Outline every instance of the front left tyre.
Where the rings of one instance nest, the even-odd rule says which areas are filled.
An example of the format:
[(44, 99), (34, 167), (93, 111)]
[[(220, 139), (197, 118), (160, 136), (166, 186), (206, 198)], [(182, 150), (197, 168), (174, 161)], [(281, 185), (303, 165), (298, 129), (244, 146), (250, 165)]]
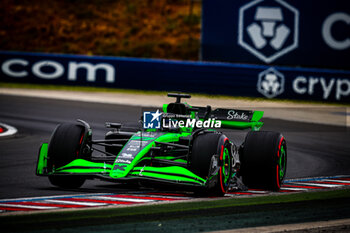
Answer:
[[(83, 143), (86, 131), (84, 126), (80, 124), (63, 123), (57, 126), (52, 135), (49, 143), (48, 150), (48, 170), (52, 172), (56, 169), (66, 165), (74, 160), (82, 157), (82, 151)], [(82, 176), (61, 174), (57, 175), (49, 175), (48, 177), (51, 184), (63, 188), (78, 188), (82, 186), (86, 179)]]

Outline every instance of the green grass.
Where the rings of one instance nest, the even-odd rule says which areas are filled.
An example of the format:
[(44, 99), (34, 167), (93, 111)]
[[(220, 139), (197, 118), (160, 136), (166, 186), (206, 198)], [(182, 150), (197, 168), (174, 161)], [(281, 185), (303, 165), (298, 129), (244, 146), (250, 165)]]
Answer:
[(203, 213), (209, 213), (214, 216), (234, 211), (253, 211), (260, 206), (267, 209), (275, 205), (279, 205), (295, 203), (307, 203), (315, 202), (324, 205), (330, 200), (339, 200), (339, 204), (350, 199), (350, 194), (349, 189), (338, 190), (317, 192), (309, 192), (293, 194), (275, 195), (246, 198), (225, 198), (218, 200), (212, 200), (208, 199), (191, 202), (185, 201), (186, 202), (153, 205), (116, 208), (105, 208), (63, 211), (39, 213), (25, 214), (2, 216), (0, 214), (0, 227), (3, 229), (10, 229), (14, 230), (23, 229), (46, 229), (56, 226), (65, 227), (107, 224), (115, 224), (129, 222), (151, 221), (153, 219), (172, 219), (191, 218), (203, 215)]
[[(22, 88), (26, 89), (49, 90), (77, 91), (86, 92), (93, 92), (116, 93), (134, 94), (147, 95), (156, 95), (165, 96), (169, 92), (163, 91), (148, 90), (126, 89), (111, 88), (95, 87), (73, 86), (55, 85), (46, 85), (19, 83), (0, 83), (0, 88)], [(260, 101), (281, 103), (308, 104), (312, 104), (325, 106), (323, 105), (332, 106), (350, 106), (350, 104), (346, 103), (334, 103), (336, 102), (328, 103), (316, 101), (296, 100), (270, 99), (249, 97), (235, 96), (220, 95), (216, 95), (197, 93), (188, 93), (195, 97), (213, 98), (225, 100), (228, 100), (257, 101)]]

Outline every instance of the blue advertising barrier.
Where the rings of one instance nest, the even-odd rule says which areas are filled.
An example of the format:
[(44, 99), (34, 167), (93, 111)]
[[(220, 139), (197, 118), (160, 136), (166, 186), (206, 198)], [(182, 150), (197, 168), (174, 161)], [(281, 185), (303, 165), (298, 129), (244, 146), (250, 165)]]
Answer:
[(60, 85), (93, 86), (99, 87), (153, 90), (190, 92), (227, 95), (234, 96), (264, 97), (269, 98), (294, 99), (339, 102), (350, 102), (350, 71), (345, 71), (281, 67), (260, 65), (247, 65), (207, 62), (190, 62), (148, 59), (89, 56), (64, 55), (32, 53), (8, 52), (2, 51), (0, 55), (0, 82)]
[(350, 1), (342, 0), (242, 0), (223, 0), (219, 1), (203, 0), (202, 5), (202, 33), (201, 50), (202, 60), (209, 61), (220, 61), (259, 64), (296, 66), (341, 69), (350, 70)]

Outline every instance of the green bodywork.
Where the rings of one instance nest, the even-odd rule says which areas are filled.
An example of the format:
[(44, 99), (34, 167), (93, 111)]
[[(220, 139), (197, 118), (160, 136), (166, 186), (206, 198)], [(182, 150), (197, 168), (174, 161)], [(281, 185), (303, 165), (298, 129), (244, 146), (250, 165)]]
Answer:
[[(138, 132), (133, 135), (120, 151), (113, 164), (102, 162), (93, 162), (83, 159), (76, 159), (62, 167), (54, 168), (53, 171), (48, 171), (47, 165), (48, 157), (48, 143), (43, 143), (39, 152), (36, 174), (40, 176), (61, 175), (77, 175), (123, 182), (135, 179), (145, 179), (153, 181), (195, 186), (205, 186), (210, 178), (205, 179), (198, 176), (186, 168), (187, 161), (171, 155), (151, 157), (151, 148), (157, 147), (157, 142), (164, 143), (175, 143), (179, 141), (179, 138), (191, 136), (193, 128), (183, 128), (176, 132), (156, 132), (152, 129)], [(221, 128), (259, 130), (263, 123), (259, 121), (262, 117), (263, 111), (255, 111), (249, 122), (243, 121), (221, 121)], [(154, 167), (150, 165), (144, 165), (146, 160), (152, 159), (167, 160), (181, 164), (185, 166), (173, 166), (173, 165), (158, 167)], [(137, 149), (132, 158), (127, 161), (125, 156), (130, 156), (127, 151), (131, 144), (138, 145)], [(163, 111), (166, 113), (167, 105), (164, 105)], [(195, 117), (195, 113), (191, 112), (191, 117)], [(225, 150), (225, 154), (229, 153)]]
[[(139, 178), (161, 181), (169, 181), (177, 184), (204, 186), (207, 181), (196, 175), (184, 167), (176, 166), (161, 167), (143, 166), (137, 166), (140, 162), (152, 158), (146, 155), (150, 150), (150, 148), (155, 147), (156, 142), (175, 142), (179, 140), (179, 137), (185, 137), (190, 135), (190, 133), (169, 133), (161, 135), (158, 137), (144, 137), (136, 136), (141, 133), (139, 132), (129, 140), (129, 143), (133, 141), (140, 142), (141, 146), (140, 150), (130, 164), (120, 163), (116, 162), (123, 152), (123, 149), (121, 150), (113, 164), (93, 162), (82, 159), (77, 159), (64, 166), (57, 168), (51, 172), (46, 172), (47, 168), (48, 147), (48, 143), (43, 143), (40, 150), (36, 174), (39, 175), (83, 175), (88, 177), (91, 176), (109, 179), (119, 179), (124, 181), (128, 179)], [(163, 159), (182, 163), (185, 165), (187, 161), (182, 159), (176, 159), (176, 157), (170, 156), (157, 156), (153, 159)]]

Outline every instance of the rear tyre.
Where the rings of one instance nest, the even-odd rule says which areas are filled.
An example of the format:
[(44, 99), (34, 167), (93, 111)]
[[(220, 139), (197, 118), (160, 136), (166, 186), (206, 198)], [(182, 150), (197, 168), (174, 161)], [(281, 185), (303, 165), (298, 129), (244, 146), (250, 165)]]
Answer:
[[(230, 179), (232, 175), (232, 155), (229, 140), (225, 135), (217, 133), (206, 133), (198, 135), (195, 139), (192, 146), (191, 161), (191, 170), (196, 174), (204, 179), (210, 179), (209, 183), (208, 181), (207, 191), (201, 193), (202, 195), (223, 196), (227, 191), (230, 183)], [(212, 174), (214, 170), (217, 173)]]
[(241, 168), (240, 172), (242, 176), (243, 183), (250, 188), (258, 188), (267, 190), (278, 191), (282, 184), (286, 173), (287, 165), (287, 152), (286, 141), (282, 134), (276, 132), (260, 131), (252, 131), (247, 134), (244, 144), (243, 153), (241, 156)]
[[(53, 171), (58, 168), (68, 164), (69, 163), (74, 160), (82, 157), (81, 154), (82, 142), (85, 135), (83, 134), (85, 133), (84, 126), (77, 124), (64, 123), (57, 126), (54, 132), (51, 137), (49, 144), (48, 151), (48, 167), (49, 171)], [(85, 182), (85, 178), (81, 176), (61, 175), (49, 175), (49, 180), (52, 185), (64, 188), (79, 188)]]

